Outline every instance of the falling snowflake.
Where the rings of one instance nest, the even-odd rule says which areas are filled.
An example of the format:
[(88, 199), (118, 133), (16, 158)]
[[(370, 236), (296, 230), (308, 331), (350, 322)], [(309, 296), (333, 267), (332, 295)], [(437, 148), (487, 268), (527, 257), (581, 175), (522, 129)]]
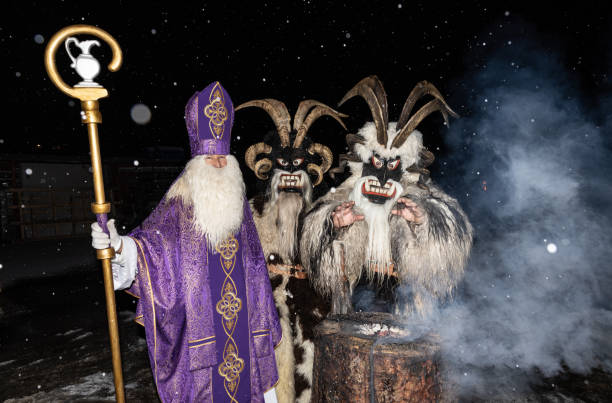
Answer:
[(139, 166), (139, 161), (138, 160), (134, 160), (133, 163), (134, 166)]
[(558, 249), (556, 245), (557, 244), (552, 243), (548, 243), (546, 247), (547, 251), (551, 254), (555, 254), (556, 253)]
[(30, 174), (31, 176), (33, 172), (31, 168), (27, 168), (26, 170), (25, 168), (25, 174), (29, 176)]
[(34, 36), (34, 40), (37, 44), (41, 44), (44, 43), (44, 36), (40, 34), (38, 34)]

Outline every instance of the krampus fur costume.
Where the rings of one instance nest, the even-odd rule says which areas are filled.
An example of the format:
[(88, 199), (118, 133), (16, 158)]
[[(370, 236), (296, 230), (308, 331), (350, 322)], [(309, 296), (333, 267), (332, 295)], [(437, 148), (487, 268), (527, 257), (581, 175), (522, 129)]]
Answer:
[[(333, 189), (317, 201), (304, 219), (300, 248), (301, 259), (317, 291), (332, 298), (332, 313), (346, 313), (352, 311), (351, 296), (355, 286), (363, 274), (369, 279), (385, 277), (381, 273), (395, 275), (403, 292), (396, 292), (395, 313), (415, 312), (425, 317), (439, 300), (449, 297), (462, 276), (472, 243), (472, 227), (457, 201), (446, 194), (430, 180), (426, 168), (433, 160), (433, 154), (424, 148), (421, 133), (415, 129), (424, 118), (435, 111), (440, 111), (448, 125), (448, 114), (456, 116), (435, 87), (423, 80), (411, 92), (404, 106), (398, 122), (388, 123), (388, 109), (385, 91), (376, 75), (364, 79), (346, 94), (340, 104), (357, 95), (365, 99), (375, 120), (361, 127), (357, 135), (347, 134), (349, 153), (341, 156), (340, 172), (348, 164), (351, 175), (337, 189)], [(414, 104), (424, 95), (430, 95), (434, 98), (410, 117)]]
[(283, 332), (283, 339), (275, 351), (279, 373), (279, 381), (276, 390), (280, 402), (311, 402), (312, 372), (314, 354), (313, 327), (329, 313), (329, 303), (315, 293), (298, 259), (299, 236), (298, 231), (301, 216), (311, 205), (313, 188), (321, 183), (324, 173), (331, 167), (333, 156), (328, 147), (311, 141), (306, 135), (311, 125), (320, 117), (326, 115), (333, 117), (346, 129), (341, 119), (344, 115), (315, 100), (303, 100), (298, 107), (291, 130), (291, 118), (284, 104), (274, 99), (253, 100), (239, 106), (236, 110), (251, 106), (257, 106), (268, 112), (276, 126), (276, 132), (265, 137), (264, 141), (253, 145), (246, 151), (245, 158), (247, 165), (266, 186), (265, 194), (258, 195), (250, 201), (255, 222), (267, 262), (275, 300)]

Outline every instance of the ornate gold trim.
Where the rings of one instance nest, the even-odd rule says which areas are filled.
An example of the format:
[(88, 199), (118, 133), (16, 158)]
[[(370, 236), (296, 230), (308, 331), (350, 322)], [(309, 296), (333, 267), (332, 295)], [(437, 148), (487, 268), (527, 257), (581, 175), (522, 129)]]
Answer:
[(149, 289), (150, 293), (151, 301), (153, 316), (153, 322), (154, 344), (154, 352), (153, 356), (154, 360), (154, 367), (155, 381), (157, 386), (157, 360), (156, 362), (157, 354), (156, 326), (156, 318), (154, 298), (148, 265), (144, 251), (142, 246), (139, 240), (133, 238), (140, 250), (145, 265), (147, 276)]

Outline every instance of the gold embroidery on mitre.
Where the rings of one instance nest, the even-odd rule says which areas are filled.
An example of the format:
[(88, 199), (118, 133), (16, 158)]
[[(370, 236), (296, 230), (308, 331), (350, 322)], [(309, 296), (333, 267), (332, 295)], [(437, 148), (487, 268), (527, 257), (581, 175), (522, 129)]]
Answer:
[(215, 248), (216, 251), (219, 255), (220, 262), (225, 275), (221, 290), (221, 298), (216, 305), (216, 312), (221, 315), (222, 322), (224, 331), (227, 336), (227, 340), (223, 351), (223, 362), (219, 365), (218, 370), (219, 375), (224, 378), (224, 388), (231, 401), (237, 403), (235, 396), (237, 392), (240, 381), (240, 374), (244, 369), (244, 360), (238, 356), (238, 349), (233, 337), (239, 314), (243, 306), (242, 301), (237, 295), (237, 288), (235, 283), (231, 276), (235, 266), (236, 260), (236, 256), (239, 246), (238, 242), (234, 236), (230, 236), (229, 238), (218, 243)]
[(209, 96), (209, 104), (204, 107), (204, 115), (209, 118), (209, 127), (214, 137), (219, 140), (223, 137), (224, 131), (224, 124), (227, 120), (229, 115), (226, 107), (223, 92), (218, 81), (213, 88)]

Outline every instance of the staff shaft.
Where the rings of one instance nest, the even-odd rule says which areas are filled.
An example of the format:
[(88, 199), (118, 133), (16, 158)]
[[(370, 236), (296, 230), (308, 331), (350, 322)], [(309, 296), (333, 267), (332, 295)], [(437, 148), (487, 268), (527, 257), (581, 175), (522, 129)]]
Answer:
[[(110, 210), (110, 203), (106, 202), (105, 197), (102, 167), (97, 124), (101, 122), (101, 115), (98, 108), (98, 101), (85, 101), (81, 102), (83, 113), (83, 120), (87, 125), (89, 139), (91, 162), (94, 185), (94, 197), (95, 201), (92, 205), (92, 210), (96, 216), (98, 222), (102, 229), (107, 233), (107, 214)], [(109, 333), (113, 367), (116, 401), (121, 403), (125, 401), (121, 360), (115, 298), (112, 273), (111, 261), (115, 251), (111, 248), (101, 250), (97, 250), (97, 256), (102, 264)]]

